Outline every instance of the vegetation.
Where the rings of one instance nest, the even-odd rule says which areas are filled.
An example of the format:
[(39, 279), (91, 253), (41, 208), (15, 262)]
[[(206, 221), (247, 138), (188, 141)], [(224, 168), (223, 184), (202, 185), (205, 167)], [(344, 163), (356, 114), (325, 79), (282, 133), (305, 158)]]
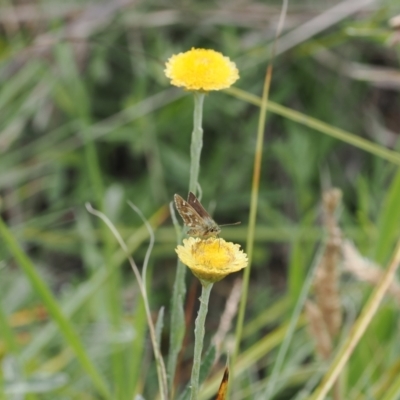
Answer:
[[(240, 78), (231, 88), (206, 95), (203, 112), (204, 145), (201, 156), (199, 181), (203, 204), (219, 225), (242, 221), (240, 226), (222, 227), (221, 238), (238, 244), (251, 255), (243, 330), (236, 328), (243, 272), (232, 274), (213, 285), (206, 322), (199, 399), (215, 398), (230, 354), (230, 399), (398, 399), (400, 354), (398, 335), (400, 290), (395, 275), (399, 260), (400, 216), (400, 155), (397, 142), (400, 129), (399, 31), (394, 18), (400, 7), (389, 0), (377, 3), (352, 1), (323, 3), (290, 2), (280, 39), (274, 39), (282, 5), (277, 2), (247, 2), (216, 4), (212, 2), (135, 2), (117, 0), (110, 2), (61, 2), (14, 4), (7, 2), (0, 7), (0, 215), (0, 399), (155, 399), (160, 398), (160, 364), (155, 361), (154, 343), (159, 343), (171, 399), (187, 399), (193, 358), (194, 328), (202, 284), (185, 267), (180, 288), (176, 283), (177, 259), (175, 248), (182, 241), (169, 206), (175, 192), (186, 198), (191, 172), (190, 144), (193, 127), (193, 94), (170, 85), (164, 73), (165, 63), (172, 55), (194, 48), (214, 49), (229, 57), (238, 67)], [(127, 245), (122, 247), (108, 225), (88, 211), (100, 210)], [(252, 192), (258, 202), (254, 232), (249, 215)], [(274, 63), (268, 98), (263, 90), (267, 68)], [(171, 298), (182, 299), (183, 315), (173, 314)], [(262, 154), (259, 181), (254, 176), (255, 153)], [(145, 282), (141, 288), (131, 266), (135, 263)]]

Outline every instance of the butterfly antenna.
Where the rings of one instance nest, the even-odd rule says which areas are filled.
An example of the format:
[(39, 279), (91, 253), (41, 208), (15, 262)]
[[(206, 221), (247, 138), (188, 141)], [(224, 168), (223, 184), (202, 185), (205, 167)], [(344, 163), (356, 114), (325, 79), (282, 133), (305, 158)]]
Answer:
[(219, 225), (220, 227), (225, 226), (230, 226), (237, 225), (241, 224), (240, 220), (239, 222), (232, 223)]

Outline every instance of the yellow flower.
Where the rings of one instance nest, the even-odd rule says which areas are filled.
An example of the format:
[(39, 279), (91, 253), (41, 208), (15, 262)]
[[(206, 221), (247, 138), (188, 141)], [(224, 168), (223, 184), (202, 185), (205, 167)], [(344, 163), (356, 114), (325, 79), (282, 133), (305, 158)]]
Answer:
[(211, 238), (204, 240), (197, 238), (190, 237), (183, 240), (183, 246), (178, 245), (176, 251), (180, 260), (192, 270), (193, 274), (202, 281), (209, 283), (217, 282), (229, 274), (240, 270), (246, 267), (248, 263), (247, 255), (240, 249), (240, 245), (217, 238)]
[(171, 57), (167, 62), (165, 72), (166, 76), (171, 79), (171, 84), (180, 87), (184, 87), (189, 90), (200, 91), (221, 90), (229, 87), (239, 78), (239, 74), (235, 64), (229, 58), (224, 56), (220, 53), (213, 50), (191, 48), (193, 49), (184, 53), (180, 53)]

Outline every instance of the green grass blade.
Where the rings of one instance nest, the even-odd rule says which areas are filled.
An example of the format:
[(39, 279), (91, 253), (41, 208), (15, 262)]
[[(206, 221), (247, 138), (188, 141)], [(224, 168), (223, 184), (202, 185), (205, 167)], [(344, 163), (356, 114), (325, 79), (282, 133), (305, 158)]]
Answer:
[(143, 298), (139, 297), (135, 310), (134, 319), (133, 323), (134, 327), (135, 336), (132, 342), (130, 352), (132, 356), (128, 366), (129, 370), (129, 383), (131, 396), (132, 400), (137, 392), (137, 388), (140, 376), (143, 372), (143, 367), (142, 363), (144, 351), (146, 343), (147, 322), (146, 315)]
[(315, 271), (320, 262), (325, 246), (320, 246), (315, 256), (311, 267), (308, 272), (290, 319), (289, 325), (286, 333), (278, 352), (270, 377), (269, 381), (264, 394), (263, 398), (268, 399), (272, 397), (286, 356), (293, 336), (306, 300), (309, 294), (314, 277)]
[[(342, 141), (379, 157), (399, 166), (400, 164), (400, 154), (394, 151), (385, 148), (349, 132), (332, 126), (326, 123), (299, 112), (280, 105), (271, 101), (269, 101), (267, 105), (267, 109), (272, 112), (281, 116), (309, 127), (334, 138)], [(226, 92), (248, 102), (261, 107), (262, 101), (260, 97), (259, 97), (237, 88), (231, 87)]]
[(161, 307), (159, 311), (157, 319), (155, 329), (156, 327), (156, 337), (158, 346), (161, 348), (161, 337), (164, 325), (164, 312), (165, 308), (163, 307)]
[[(122, 249), (114, 253), (112, 260), (112, 269), (100, 268), (93, 274), (89, 280), (81, 284), (75, 292), (73, 297), (63, 306), (63, 314), (70, 318), (81, 309), (84, 304), (106, 283), (114, 269), (119, 268), (126, 259), (126, 255)], [(45, 346), (57, 333), (56, 326), (51, 322), (40, 331), (40, 335), (36, 336), (34, 340), (23, 350), (21, 356), (24, 361), (31, 360), (39, 354)], [(127, 239), (127, 244), (130, 254), (134, 253), (137, 249), (149, 235), (147, 228), (144, 225)], [(155, 227), (161, 224), (165, 219), (167, 215), (166, 208), (162, 207), (158, 212), (156, 212), (150, 220), (151, 225)]]
[(71, 347), (82, 366), (91, 378), (97, 390), (107, 399), (112, 398), (103, 378), (98, 371), (89, 358), (81, 341), (76, 331), (68, 319), (63, 313), (54, 296), (36, 271), (35, 267), (31, 261), (23, 251), (10, 231), (2, 219), (0, 219), (0, 233), (7, 247), (18, 263), (29, 280), (36, 293), (40, 296), (49, 313), (55, 321), (66, 340)]
[(380, 216), (379, 215), (378, 230), (379, 234), (376, 243), (374, 258), (379, 264), (384, 264), (387, 260), (388, 255), (399, 233), (400, 223), (400, 171), (398, 171), (393, 179), (393, 180), (385, 198)]

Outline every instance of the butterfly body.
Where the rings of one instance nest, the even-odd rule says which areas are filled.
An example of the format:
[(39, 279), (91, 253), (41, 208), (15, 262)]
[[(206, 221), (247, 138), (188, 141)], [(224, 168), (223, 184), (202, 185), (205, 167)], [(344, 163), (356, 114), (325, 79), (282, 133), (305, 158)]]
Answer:
[(189, 192), (188, 199), (186, 202), (179, 194), (174, 194), (174, 199), (176, 207), (183, 220), (185, 225), (189, 228), (187, 232), (190, 236), (205, 238), (215, 236), (216, 236), (220, 233), (221, 229), (204, 208), (196, 197), (192, 192)]

